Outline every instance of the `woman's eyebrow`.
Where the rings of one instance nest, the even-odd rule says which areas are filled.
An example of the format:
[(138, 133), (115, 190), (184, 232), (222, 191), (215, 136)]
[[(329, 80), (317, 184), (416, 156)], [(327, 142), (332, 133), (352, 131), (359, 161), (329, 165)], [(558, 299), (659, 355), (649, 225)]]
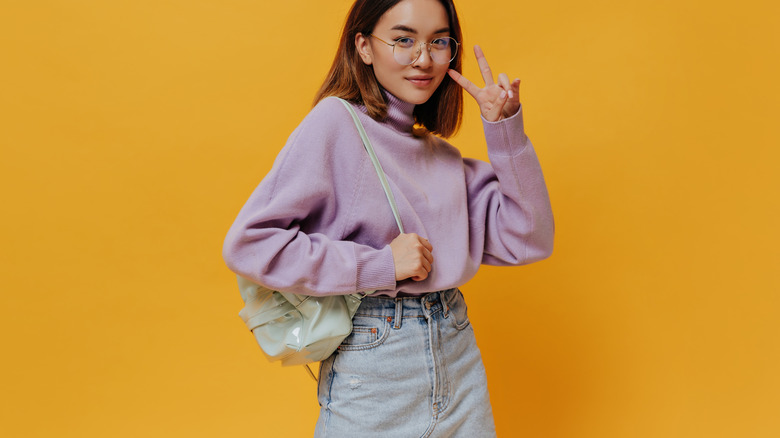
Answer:
[[(392, 27), (391, 30), (398, 30), (414, 34), (415, 34), (419, 33), (414, 29), (404, 25), (399, 24)], [(448, 27), (444, 27), (432, 33), (437, 34), (444, 33), (448, 33), (450, 32), (450, 28)]]
[(392, 27), (391, 30), (399, 30), (405, 32), (417, 34), (417, 31), (407, 26), (398, 24)]

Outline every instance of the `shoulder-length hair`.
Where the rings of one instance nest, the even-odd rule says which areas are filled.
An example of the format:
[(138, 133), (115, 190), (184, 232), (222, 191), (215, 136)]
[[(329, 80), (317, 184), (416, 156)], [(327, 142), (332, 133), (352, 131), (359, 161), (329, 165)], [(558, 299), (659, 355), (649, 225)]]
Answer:
[[(349, 13), (342, 32), (338, 49), (329, 73), (314, 100), (314, 105), (326, 97), (335, 96), (364, 105), (372, 118), (379, 121), (387, 116), (387, 104), (373, 70), (373, 66), (364, 64), (357, 51), (355, 41), (357, 32), (367, 36), (372, 33), (381, 16), (402, 0), (356, 0)], [(446, 74), (444, 79), (428, 101), (414, 107), (414, 120), (428, 131), (446, 138), (456, 133), (462, 121), (463, 105), (463, 89)], [(453, 0), (439, 0), (446, 10), (449, 19), (450, 37), (462, 43), (462, 33)], [(461, 73), (462, 66), (462, 50), (458, 50), (449, 67)]]

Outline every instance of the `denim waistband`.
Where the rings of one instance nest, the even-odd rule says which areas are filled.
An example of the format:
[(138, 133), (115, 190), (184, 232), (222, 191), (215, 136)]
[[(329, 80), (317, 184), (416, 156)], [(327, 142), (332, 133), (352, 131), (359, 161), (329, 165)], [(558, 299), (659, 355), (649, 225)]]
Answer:
[(427, 318), (440, 312), (446, 319), (455, 301), (455, 297), (461, 292), (456, 288), (434, 292), (418, 296), (391, 297), (383, 296), (367, 296), (362, 299), (362, 302), (355, 316), (382, 317), (393, 322), (393, 328), (399, 329), (403, 318), (418, 318), (423, 317)]

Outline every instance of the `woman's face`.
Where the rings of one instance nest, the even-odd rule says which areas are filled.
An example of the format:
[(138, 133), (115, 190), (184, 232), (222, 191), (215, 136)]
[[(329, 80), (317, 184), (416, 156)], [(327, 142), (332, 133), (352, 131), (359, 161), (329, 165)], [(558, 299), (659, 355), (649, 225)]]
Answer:
[(421, 104), (429, 99), (443, 80), (449, 68), (449, 63), (439, 64), (432, 61), (427, 45), (422, 48), (419, 58), (410, 65), (399, 64), (394, 57), (393, 48), (376, 38), (392, 44), (402, 38), (414, 38), (418, 47), (421, 41), (427, 43), (437, 38), (450, 36), (449, 21), (446, 10), (438, 0), (403, 0), (383, 14), (373, 30), (374, 38), (367, 35), (358, 34), (356, 38), (356, 46), (364, 63), (372, 65), (376, 77), (381, 86), (400, 99), (408, 103)]

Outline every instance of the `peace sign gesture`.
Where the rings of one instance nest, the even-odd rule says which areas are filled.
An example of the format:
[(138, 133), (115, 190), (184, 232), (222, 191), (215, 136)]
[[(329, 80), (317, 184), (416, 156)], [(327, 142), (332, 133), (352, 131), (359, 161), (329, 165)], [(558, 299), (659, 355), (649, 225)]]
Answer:
[(498, 83), (494, 82), (491, 69), (480, 47), (475, 45), (474, 50), (481, 73), (485, 84), (485, 88), (480, 88), (454, 70), (448, 70), (450, 77), (467, 91), (478, 103), (481, 113), (486, 120), (493, 122), (513, 116), (520, 109), (519, 96), (520, 79), (515, 79), (510, 83), (507, 74), (501, 73), (498, 77)]

